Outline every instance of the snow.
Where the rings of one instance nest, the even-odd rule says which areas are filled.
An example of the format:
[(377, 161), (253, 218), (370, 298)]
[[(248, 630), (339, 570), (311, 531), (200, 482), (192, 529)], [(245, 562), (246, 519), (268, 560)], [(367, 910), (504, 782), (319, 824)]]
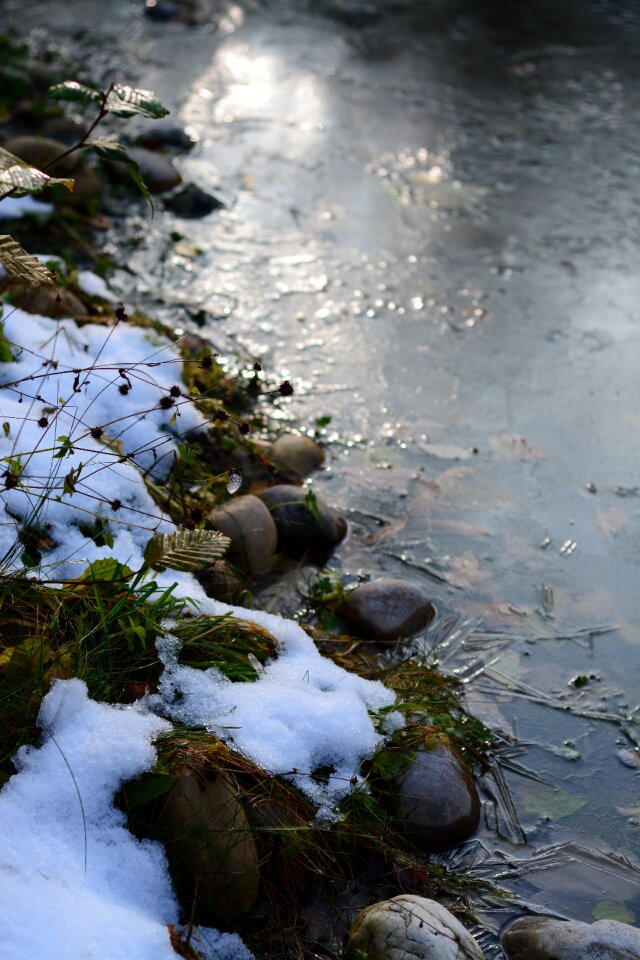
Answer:
[[(170, 532), (176, 527), (154, 504), (140, 476), (145, 469), (159, 480), (167, 475), (179, 433), (201, 429), (204, 420), (192, 404), (180, 396), (169, 410), (159, 409), (159, 400), (181, 383), (179, 353), (169, 341), (125, 322), (111, 328), (90, 324), (79, 329), (72, 320), (56, 321), (11, 308), (2, 316), (6, 340), (21, 347), (11, 347), (16, 362), (0, 364), (0, 385), (34, 377), (0, 392), (0, 422), (8, 424), (0, 434), (0, 457), (20, 457), (24, 487), (5, 490), (0, 525), (0, 557), (14, 548), (18, 525), (28, 522), (49, 526), (48, 535), (57, 545), (46, 554), (46, 563), (59, 579), (75, 576), (91, 561), (110, 555), (136, 569), (141, 566), (144, 547), (153, 531)], [(108, 521), (115, 542), (113, 548), (96, 546), (80, 529), (79, 523), (94, 523), (96, 515)], [(98, 426), (132, 458), (121, 464), (119, 455), (89, 435), (91, 429)], [(63, 491), (64, 477), (83, 466), (73, 495)], [(69, 436), (74, 447), (66, 457), (55, 458), (61, 436)], [(79, 391), (73, 393), (77, 370), (81, 370), (77, 384)], [(48, 426), (38, 426), (40, 418), (47, 417)], [(169, 422), (177, 414), (174, 426)]]
[[(215, 615), (231, 612), (234, 616), (258, 623), (278, 639), (278, 657), (266, 665), (257, 681), (250, 682), (232, 682), (216, 669), (200, 670), (178, 664), (179, 642), (170, 633), (158, 642), (159, 653), (165, 668), (159, 688), (166, 712), (175, 721), (189, 725), (202, 725), (225, 740), (236, 750), (272, 774), (288, 775), (318, 807), (318, 816), (324, 819), (335, 819), (335, 805), (361, 782), (360, 765), (381, 743), (384, 737), (376, 731), (370, 715), (394, 705), (394, 694), (381, 683), (367, 680), (348, 672), (320, 654), (312, 640), (296, 622), (277, 616), (222, 604), (207, 598), (201, 604), (201, 611)], [(334, 770), (327, 783), (319, 783), (311, 777), (313, 770), (330, 765)]]
[(78, 271), (77, 278), (78, 285), (82, 291), (90, 296), (96, 296), (113, 303), (119, 302), (119, 298), (115, 296), (101, 277), (89, 270)]
[(151, 740), (171, 727), (166, 721), (134, 707), (109, 706), (89, 700), (85, 684), (79, 680), (56, 681), (42, 703), (38, 723), (44, 734), (40, 748), (21, 748), (16, 758), (17, 771), (0, 793), (0, 821), (4, 826), (0, 841), (0, 901), (6, 906), (0, 913), (0, 940), (3, 954), (13, 960), (73, 960), (88, 957), (104, 960), (175, 960), (166, 925), (177, 920), (177, 906), (170, 882), (163, 847), (157, 842), (136, 840), (127, 829), (125, 815), (113, 806), (114, 795), (123, 783), (151, 768), (156, 760)]
[(0, 219), (16, 219), (28, 214), (48, 214), (52, 213), (54, 208), (51, 204), (38, 201), (29, 196), (22, 197), (5, 197), (0, 204)]

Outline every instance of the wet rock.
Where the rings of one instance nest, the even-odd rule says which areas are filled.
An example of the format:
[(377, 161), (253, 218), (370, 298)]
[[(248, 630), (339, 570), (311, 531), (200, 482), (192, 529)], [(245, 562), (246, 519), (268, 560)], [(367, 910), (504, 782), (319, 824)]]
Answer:
[(418, 750), (412, 766), (398, 781), (397, 802), (404, 832), (417, 845), (429, 848), (453, 846), (472, 834), (477, 827), (480, 813), (480, 804), (474, 780), (458, 751), (443, 742), (430, 747), (426, 745)]
[(243, 570), (253, 575), (269, 568), (276, 551), (278, 537), (275, 523), (265, 504), (254, 495), (242, 496), (215, 510), (211, 518), (214, 526), (231, 538), (231, 545), (228, 552), (229, 559)]
[(56, 319), (73, 318), (87, 315), (87, 309), (80, 299), (67, 289), (50, 286), (41, 285), (39, 286), (29, 286), (16, 293), (13, 301), (15, 305), (29, 313)]
[(197, 141), (190, 136), (184, 128), (173, 125), (161, 125), (154, 126), (137, 137), (135, 143), (150, 150), (158, 150), (168, 146), (177, 150), (188, 151), (192, 149)]
[(147, 0), (145, 7), (145, 15), (150, 19), (157, 22), (167, 22), (175, 19), (183, 15), (183, 7), (178, 3), (172, 2), (172, 0)]
[(588, 960), (638, 960), (640, 956), (640, 929), (615, 920), (600, 920), (592, 924), (575, 921), (565, 921), (543, 916), (518, 918), (502, 937), (502, 945), (510, 960)]
[(238, 576), (224, 560), (218, 560), (211, 567), (198, 573), (197, 577), (208, 596), (225, 603), (233, 604), (243, 588), (242, 582)]
[(305, 501), (308, 496), (308, 490), (292, 485), (278, 485), (262, 490), (258, 495), (270, 512), (277, 528), (278, 546), (285, 551), (289, 548), (297, 549), (322, 550), (335, 545), (343, 539), (347, 531), (347, 524), (344, 517), (317, 497), (315, 499), (316, 514)]
[(280, 475), (290, 480), (303, 480), (322, 465), (325, 459), (325, 454), (321, 447), (308, 437), (291, 435), (282, 435), (271, 446), (270, 455)]
[(79, 142), (87, 129), (69, 118), (62, 116), (48, 118), (43, 124), (41, 128), (42, 135), (64, 144), (67, 148)]
[(348, 594), (337, 611), (338, 615), (348, 623), (359, 636), (379, 642), (393, 642), (401, 638), (411, 636), (428, 625), (435, 615), (435, 609), (419, 587), (410, 581), (400, 579), (384, 578), (357, 587)]
[(352, 926), (349, 938), (349, 955), (354, 956), (366, 956), (368, 960), (453, 960), (484, 960), (484, 955), (475, 941), (458, 920), (443, 906), (432, 900), (414, 895), (404, 894), (385, 901), (374, 903), (358, 914)]
[[(138, 165), (141, 176), (151, 193), (161, 193), (172, 189), (181, 183), (182, 177), (169, 158), (160, 153), (140, 147), (133, 147), (128, 150), (129, 155)], [(116, 163), (110, 163), (106, 166), (114, 179), (126, 185), (133, 184), (128, 171), (124, 164)]]
[(213, 211), (224, 207), (225, 203), (214, 195), (206, 192), (194, 184), (188, 184), (181, 190), (166, 200), (165, 206), (179, 217), (187, 219), (194, 219), (204, 217)]
[(159, 822), (174, 882), (187, 916), (193, 911), (194, 920), (203, 924), (212, 924), (241, 917), (253, 906), (257, 897), (259, 882), (259, 859), (254, 839), (234, 782), (224, 774), (211, 779), (202, 777), (191, 771), (184, 771), (162, 805)]

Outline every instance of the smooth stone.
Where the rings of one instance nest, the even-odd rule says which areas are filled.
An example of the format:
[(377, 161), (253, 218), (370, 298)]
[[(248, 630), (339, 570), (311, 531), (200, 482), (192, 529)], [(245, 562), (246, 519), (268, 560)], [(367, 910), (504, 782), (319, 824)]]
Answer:
[(380, 642), (393, 642), (399, 639), (413, 635), (428, 625), (435, 616), (435, 608), (419, 587), (412, 582), (399, 579), (383, 578), (358, 586), (348, 593), (336, 612), (362, 637)]
[(187, 151), (191, 150), (197, 141), (190, 136), (184, 128), (177, 126), (154, 124), (152, 127), (145, 131), (137, 137), (135, 142), (136, 146), (141, 146), (151, 150), (157, 150), (167, 146), (172, 147), (178, 150)]
[(192, 916), (201, 924), (216, 924), (223, 920), (237, 919), (249, 911), (257, 899), (259, 883), (259, 859), (255, 841), (234, 782), (222, 773), (210, 780), (188, 769), (178, 780), (164, 802), (158, 819), (173, 879), (187, 916)]
[(577, 921), (566, 921), (544, 916), (528, 916), (517, 919), (502, 937), (502, 945), (510, 960), (640, 960), (640, 929), (618, 921), (605, 919), (589, 924)]
[(321, 466), (325, 459), (325, 454), (321, 447), (308, 437), (291, 435), (282, 435), (275, 440), (271, 446), (270, 455), (280, 475), (287, 479), (296, 480), (304, 479)]
[(225, 203), (214, 195), (206, 192), (194, 184), (187, 184), (184, 188), (166, 200), (165, 206), (179, 217), (187, 219), (194, 219), (203, 217), (218, 209), (224, 208)]
[(250, 494), (238, 498), (213, 511), (211, 518), (214, 526), (231, 538), (231, 545), (228, 552), (229, 559), (242, 569), (251, 574), (259, 573), (269, 568), (277, 548), (278, 535), (275, 523), (265, 504), (257, 497)]
[[(8, 151), (36, 168), (41, 169), (47, 164), (61, 154), (68, 150), (69, 145), (61, 141), (48, 137), (41, 137), (25, 135), (12, 138), (2, 145)], [(51, 170), (47, 170), (48, 175), (71, 175), (78, 166), (81, 159), (80, 152), (69, 155), (58, 162)]]
[(451, 912), (433, 900), (414, 895), (404, 894), (385, 901), (376, 902), (359, 913), (353, 923), (349, 937), (349, 954), (353, 957), (365, 957), (369, 960), (484, 960), (484, 954), (473, 938)]
[(279, 548), (310, 549), (324, 549), (335, 545), (343, 539), (347, 531), (347, 524), (344, 517), (316, 496), (316, 502), (319, 520), (304, 501), (308, 494), (308, 490), (292, 485), (276, 485), (260, 491), (258, 495), (270, 512), (277, 529)]
[(17, 292), (14, 298), (14, 304), (28, 313), (58, 319), (81, 317), (86, 316), (89, 311), (80, 299), (67, 289), (44, 285), (29, 286)]
[(408, 837), (417, 845), (429, 848), (454, 846), (472, 834), (478, 825), (480, 813), (480, 803), (474, 780), (463, 759), (456, 749), (444, 743), (438, 743), (430, 748), (427, 744), (418, 750), (412, 766), (397, 782), (397, 802), (402, 828)]
[(218, 560), (210, 567), (198, 573), (197, 578), (208, 596), (225, 603), (232, 604), (244, 588), (242, 582), (225, 560)]
[[(130, 147), (127, 152), (130, 158), (138, 164), (140, 174), (151, 193), (161, 193), (172, 189), (181, 183), (182, 177), (169, 158), (160, 153), (140, 147)], [(135, 187), (126, 166), (120, 163), (108, 162), (108, 168), (113, 177), (120, 182)]]

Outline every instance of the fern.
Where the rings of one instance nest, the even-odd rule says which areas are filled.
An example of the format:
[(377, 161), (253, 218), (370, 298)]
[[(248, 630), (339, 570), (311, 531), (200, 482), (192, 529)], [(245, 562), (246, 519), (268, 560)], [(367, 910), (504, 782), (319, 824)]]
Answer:
[(183, 572), (193, 572), (210, 566), (224, 554), (230, 545), (230, 539), (220, 532), (213, 530), (183, 530), (170, 534), (154, 534), (147, 544), (144, 553), (145, 563), (156, 571), (165, 571), (168, 567)]

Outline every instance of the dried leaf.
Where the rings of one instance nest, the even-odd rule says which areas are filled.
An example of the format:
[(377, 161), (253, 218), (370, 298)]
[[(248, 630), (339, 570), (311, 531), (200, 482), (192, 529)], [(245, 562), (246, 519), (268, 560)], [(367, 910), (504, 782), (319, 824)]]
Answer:
[(44, 283), (49, 284), (55, 284), (56, 280), (55, 274), (35, 257), (29, 254), (9, 235), (0, 235), (0, 264), (8, 273), (23, 279), (32, 284), (37, 285)]
[(191, 572), (203, 569), (210, 566), (224, 554), (230, 545), (230, 539), (217, 530), (181, 530), (171, 534), (154, 534), (147, 543), (144, 554), (145, 562), (154, 569), (161, 572), (169, 567), (177, 571)]
[(15, 196), (20, 196), (29, 193), (37, 193), (49, 186), (57, 184), (63, 185), (72, 192), (75, 181), (71, 178), (62, 178), (50, 177), (45, 173), (37, 168), (30, 165), (18, 157), (0, 147), (0, 193), (5, 194), (10, 192)]

